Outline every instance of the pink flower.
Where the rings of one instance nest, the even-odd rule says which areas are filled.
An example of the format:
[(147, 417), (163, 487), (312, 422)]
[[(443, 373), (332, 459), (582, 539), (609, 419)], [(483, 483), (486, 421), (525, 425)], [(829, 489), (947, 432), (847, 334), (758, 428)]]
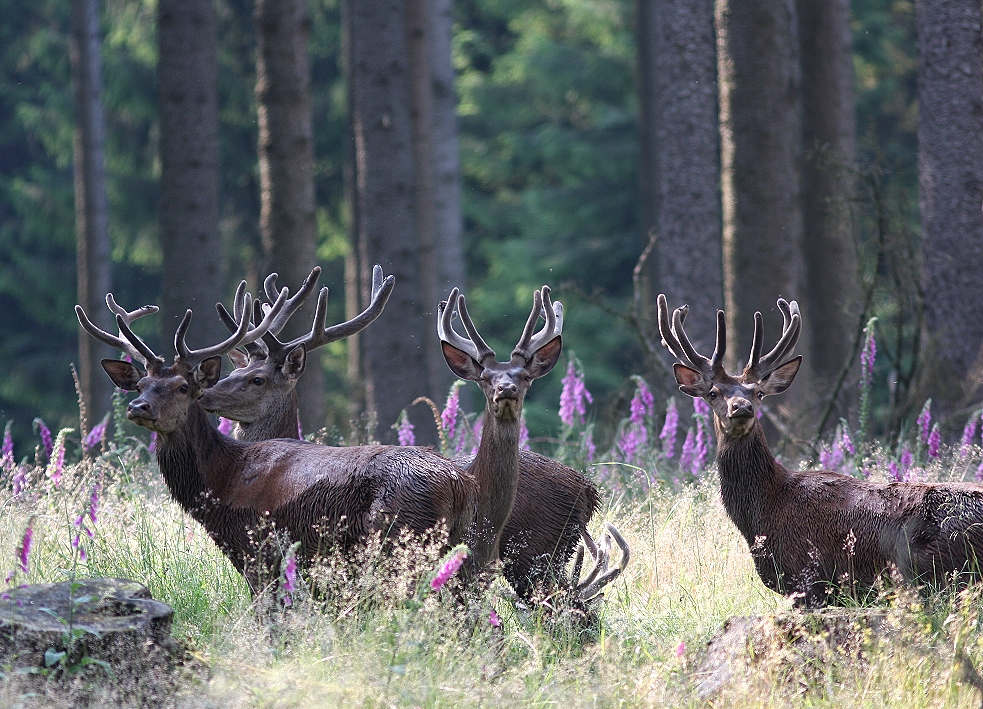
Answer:
[(397, 431), (398, 445), (403, 446), (414, 446), (415, 442), (414, 427), (409, 418), (405, 410), (403, 410), (398, 421)]
[(500, 627), (502, 623), (501, 619), (493, 608), (490, 613), (488, 621), (491, 626), (496, 628)]
[(590, 429), (585, 432), (583, 440), (583, 445), (586, 452), (587, 461), (592, 463), (596, 455), (596, 447), (592, 437), (592, 429)]
[(108, 421), (108, 413), (102, 420), (102, 421), (95, 426), (93, 428), (83, 441), (83, 445), (86, 451), (90, 451), (102, 445), (105, 440)]
[(706, 433), (706, 426), (703, 421), (697, 421), (696, 429), (696, 433), (693, 450), (693, 463), (692, 472), (694, 476), (698, 476), (704, 465), (708, 456), (708, 445)]
[(888, 472), (891, 478), (896, 481), (902, 481), (902, 473), (898, 465), (898, 463), (892, 460), (888, 464)]
[(0, 468), (9, 473), (15, 466), (13, 441), (11, 432), (13, 420), (8, 420), (4, 430), (2, 449), (0, 449)]
[(459, 382), (455, 382), (451, 389), (445, 404), (445, 408), (441, 414), (441, 422), (449, 440), (453, 440), (455, 435), (457, 418), (460, 409), (459, 392)]
[(296, 587), (297, 564), (295, 553), (290, 553), (286, 561), (284, 568), (284, 578), (283, 587), (285, 591), (289, 593), (294, 591)]
[(845, 427), (841, 429), (841, 435), (839, 445), (844, 454), (848, 454), (852, 456), (856, 454), (855, 448)]
[(12, 478), (12, 491), (15, 496), (20, 494), (26, 487), (28, 470), (24, 467), (19, 467)]
[(233, 430), (234, 424), (232, 420), (222, 417), (219, 418), (218, 431), (225, 436), (230, 436)]
[(679, 464), (681, 470), (692, 470), (693, 466), (695, 447), (695, 438), (693, 429), (691, 427), (687, 432), (683, 445), (680, 457)]
[(709, 405), (701, 398), (694, 398), (693, 401), (694, 409), (696, 414), (702, 416), (708, 416), (711, 412)]
[(663, 455), (667, 458), (672, 458), (674, 454), (674, 449), (679, 420), (679, 415), (674, 398), (670, 400), (666, 413), (665, 423), (660, 434)]
[(928, 399), (925, 403), (916, 421), (916, 425), (921, 433), (921, 440), (923, 444), (928, 443), (928, 439), (930, 434), (931, 418), (931, 414), (930, 410), (931, 406), (931, 399)]
[(472, 455), (476, 455), (481, 442), (483, 426), (483, 418), (478, 417), (472, 430), (472, 435), (474, 442), (471, 453)]
[(586, 412), (586, 403), (592, 403), (593, 399), (590, 393), (586, 388), (582, 372), (578, 371), (574, 359), (571, 357), (568, 363), (567, 371), (562, 383), (559, 414), (564, 425), (572, 426), (578, 423), (583, 425)]
[(941, 439), (941, 434), (939, 425), (937, 422), (932, 429), (928, 439), (928, 455), (929, 459), (936, 459), (940, 457)]
[(150, 435), (150, 439), (148, 447), (148, 451), (151, 453), (155, 453), (157, 449), (157, 443), (158, 439), (156, 431), (152, 431)]
[(46, 456), (50, 458), (53, 448), (53, 439), (50, 429), (45, 424), (41, 418), (35, 418), (33, 423), (36, 430), (38, 431)]
[(32, 522), (29, 522), (25, 529), (19, 553), (19, 561), (20, 569), (24, 574), (28, 574), (29, 564), (29, 559), (32, 545), (33, 535)]
[(453, 551), (451, 556), (440, 568), (430, 584), (432, 590), (436, 591), (443, 587), (460, 568), (469, 554), (466, 548), (460, 547)]
[(45, 472), (57, 489), (63, 473), (65, 454), (65, 435), (73, 430), (69, 428), (64, 428), (59, 431), (55, 439), (51, 456)]
[(621, 436), (618, 441), (618, 448), (621, 450), (625, 463), (633, 463), (639, 448), (644, 445), (647, 434), (644, 428), (641, 428), (634, 424), (630, 423), (623, 431)]
[(99, 495), (101, 488), (100, 482), (96, 482), (93, 486), (89, 502), (88, 516), (93, 524), (97, 524), (97, 519), (99, 504)]
[(979, 418), (974, 413), (968, 420), (964, 428), (961, 440), (960, 456), (965, 457), (969, 452), (976, 434)]
[(914, 455), (911, 450), (906, 447), (902, 451), (900, 458), (900, 466), (902, 474), (906, 474), (913, 464), (914, 462)]
[(675, 650), (676, 657), (680, 659), (684, 656), (686, 650), (686, 646), (684, 642), (680, 641)]

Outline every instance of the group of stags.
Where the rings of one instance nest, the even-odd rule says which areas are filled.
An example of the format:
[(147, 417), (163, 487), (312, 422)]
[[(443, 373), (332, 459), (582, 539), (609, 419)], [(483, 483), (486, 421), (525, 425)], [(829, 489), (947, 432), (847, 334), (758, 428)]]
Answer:
[[(264, 570), (276, 564), (276, 545), (256, 546), (262, 530), (275, 529), (300, 543), (298, 557), (305, 566), (332, 550), (352, 548), (376, 532), (392, 537), (404, 529), (421, 535), (443, 525), (448, 545), (467, 544), (471, 551), (464, 572), (469, 581), (483, 575), (500, 558), (504, 575), (521, 597), (566, 586), (576, 603), (590, 601), (626, 567), (630, 548), (612, 524), (598, 545), (586, 529), (600, 502), (597, 488), (581, 474), (540, 455), (519, 449), (519, 421), (524, 398), (533, 380), (547, 374), (560, 358), (563, 305), (551, 302), (548, 286), (534, 293), (533, 309), (508, 363), (498, 362), (475, 328), (458, 288), (438, 310), (438, 332), (447, 364), (459, 377), (477, 382), (487, 400), (482, 437), (476, 456), (448, 460), (428, 448), (392, 446), (329, 447), (298, 440), (296, 384), (310, 350), (359, 332), (381, 314), (395, 283), (375, 266), (370, 306), (353, 320), (325, 328), (327, 288), (320, 290), (311, 333), (285, 343), (276, 337), (314, 290), (321, 269), (316, 268), (292, 299), (286, 287), (277, 293), (275, 273), (263, 284), (268, 303), (253, 300), (241, 283), (231, 314), (219, 303), (219, 314), (233, 334), (222, 343), (193, 351), (184, 341), (193, 315), (189, 309), (174, 334), (175, 357), (170, 366), (130, 329), (133, 321), (158, 310), (152, 305), (128, 312), (106, 295), (120, 332), (116, 336), (93, 325), (80, 306), (75, 307), (81, 326), (95, 338), (126, 353), (132, 361), (103, 360), (103, 366), (117, 387), (139, 393), (127, 406), (128, 419), (157, 433), (158, 468), (174, 499), (201, 524), (255, 591), (261, 590)], [(220, 433), (208, 419), (209, 412), (238, 421), (231, 438)], [(229, 355), (237, 367), (229, 377), (220, 380), (222, 355)], [(585, 546), (595, 561), (589, 574), (579, 579)], [(610, 568), (612, 538), (622, 551), (620, 564)], [(451, 325), (456, 311), (469, 335), (463, 338)], [(564, 572), (576, 549), (577, 557), (570, 580)], [(541, 316), (546, 325), (535, 330)]]

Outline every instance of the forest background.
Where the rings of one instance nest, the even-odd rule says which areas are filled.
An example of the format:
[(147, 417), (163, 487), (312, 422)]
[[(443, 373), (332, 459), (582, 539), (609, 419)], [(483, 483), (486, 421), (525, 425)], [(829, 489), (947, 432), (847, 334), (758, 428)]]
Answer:
[[(124, 307), (162, 301), (163, 316), (139, 321), (154, 348), (169, 337), (185, 304), (194, 306), (201, 339), (223, 336), (211, 307), (245, 278), (254, 291), (271, 269), (293, 290), (315, 261), (332, 291), (328, 323), (348, 318), (364, 306), (373, 262), (398, 278), (387, 313), (357, 342), (336, 343), (314, 357), (323, 380), (306, 387), (326, 407), (304, 422), (305, 430), (366, 428), (365, 408), (379, 412), (375, 435), (388, 441), (396, 414), (420, 394), (441, 401), (451, 381), (437, 355), (432, 310), (452, 285), (462, 285), (480, 331), (502, 355), (528, 309), (533, 289), (546, 282), (566, 305), (565, 350), (580, 360), (602, 427), (625, 412), (639, 373), (666, 395), (674, 389), (652, 322), (655, 292), (693, 305), (689, 330), (702, 345), (711, 345), (713, 311), (726, 305), (734, 363), (746, 352), (754, 309), (765, 311), (766, 332), (777, 333), (776, 297), (799, 299), (806, 327), (801, 348), (810, 364), (786, 410), (790, 436), (803, 441), (831, 433), (840, 417), (855, 415), (861, 332), (874, 316), (879, 353), (874, 379), (874, 427), (892, 433), (932, 396), (954, 423), (976, 407), (983, 331), (983, 176), (979, 3), (878, 0), (739, 3), (563, 0), (356, 3), (328, 0), (297, 2), (106, 0), (95, 14), (102, 88), (96, 95), (105, 123), (105, 228), (111, 289)], [(78, 60), (73, 68), (73, 18), (83, 0), (0, 0), (0, 378), (0, 420), (14, 420), (14, 438), (27, 439), (35, 416), (60, 429), (78, 416), (70, 362), (80, 363), (84, 392), (99, 384), (85, 370), (73, 305), (82, 300), (76, 242), (79, 147)], [(273, 18), (290, 14), (307, 49), (310, 129), (309, 249), (290, 272), (277, 265), (275, 228), (263, 203), (278, 175), (261, 167), (276, 113), (262, 113), (271, 85), (262, 43)], [(163, 100), (181, 70), (197, 91), (214, 85), (214, 152), (174, 147), (175, 119), (164, 118)], [(166, 162), (176, 153), (211, 165), (217, 178), (195, 198), (214, 200), (213, 228), (201, 227), (201, 249), (166, 215), (178, 204)], [(181, 46), (164, 29), (174, 15), (205, 16), (215, 53), (180, 69)], [(533, 439), (556, 436), (560, 376), (538, 383), (527, 408)], [(920, 43), (936, 41), (941, 25), (956, 73), (939, 70)], [(429, 413), (417, 405), (412, 413), (420, 441), (433, 438)], [(933, 77), (956, 91), (955, 73), (969, 86), (961, 96), (932, 94)], [(109, 404), (104, 391), (91, 394), (89, 426)], [(450, 135), (429, 130), (451, 101)], [(447, 208), (434, 184), (456, 189), (460, 206)], [(448, 173), (420, 168), (426, 159), (452, 165)], [(942, 140), (958, 161), (928, 152)], [(452, 89), (436, 77), (443, 65), (453, 70)], [(950, 117), (952, 105), (965, 107), (969, 124)], [(446, 234), (432, 225), (450, 213)], [(634, 272), (654, 233), (654, 248)], [(193, 275), (210, 259), (210, 276)], [(372, 98), (381, 84), (394, 93)]]

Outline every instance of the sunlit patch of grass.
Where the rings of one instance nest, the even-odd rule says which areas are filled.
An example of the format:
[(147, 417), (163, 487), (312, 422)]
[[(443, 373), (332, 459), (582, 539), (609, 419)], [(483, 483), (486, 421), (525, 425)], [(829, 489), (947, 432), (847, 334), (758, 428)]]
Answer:
[[(428, 585), (446, 550), (425, 541), (401, 540), (387, 550), (377, 541), (347, 559), (332, 557), (305, 582), (289, 610), (251, 598), (244, 582), (200, 527), (172, 501), (151, 464), (109, 462), (68, 467), (59, 490), (42, 480), (19, 497), (0, 491), (0, 572), (13, 569), (25, 525), (33, 519), (34, 543), (26, 582), (44, 582), (91, 575), (131, 577), (147, 585), (155, 597), (175, 607), (174, 634), (209, 664), (211, 676), (189, 702), (205, 706), (306, 707), (353, 705), (372, 707), (462, 707), (513, 706), (570, 709), (577, 707), (707, 706), (697, 670), (703, 647), (729, 617), (791, 613), (789, 601), (767, 590), (756, 577), (747, 545), (723, 511), (714, 474), (688, 486), (655, 485), (645, 497), (609, 500), (591, 530), (600, 537), (605, 520), (616, 523), (632, 547), (632, 562), (595, 605), (596, 622), (586, 625), (573, 615), (518, 601), (501, 579), (473, 596), (449, 586), (435, 593)], [(980, 630), (981, 589), (973, 586), (964, 593), (925, 597), (905, 590), (876, 601), (899, 620), (892, 634), (870, 638), (861, 662), (847, 652), (780, 647), (763, 654), (750, 681), (732, 683), (711, 698), (717, 707), (870, 707), (979, 706), (979, 693), (962, 680), (961, 656), (983, 664), (983, 634)], [(93, 539), (82, 539), (86, 562), (72, 544), (76, 520), (100, 474), (103, 490)], [(499, 629), (488, 623), (492, 607), (502, 619)]]

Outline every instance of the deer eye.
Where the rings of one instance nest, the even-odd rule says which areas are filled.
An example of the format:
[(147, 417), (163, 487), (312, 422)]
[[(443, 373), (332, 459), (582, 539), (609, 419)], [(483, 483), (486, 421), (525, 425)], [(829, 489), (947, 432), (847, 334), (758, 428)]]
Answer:
[(762, 391), (757, 392), (757, 394), (758, 400), (763, 400), (763, 399), (765, 395)]
[(187, 394), (189, 391), (189, 386), (186, 384), (180, 385), (179, 392), (183, 394)]
[(265, 379), (261, 377), (255, 377), (252, 381), (253, 384), (259, 386), (263, 385), (265, 383)]
[(711, 400), (715, 400), (718, 396), (718, 394), (715, 390), (711, 390), (709, 394), (709, 396)]

